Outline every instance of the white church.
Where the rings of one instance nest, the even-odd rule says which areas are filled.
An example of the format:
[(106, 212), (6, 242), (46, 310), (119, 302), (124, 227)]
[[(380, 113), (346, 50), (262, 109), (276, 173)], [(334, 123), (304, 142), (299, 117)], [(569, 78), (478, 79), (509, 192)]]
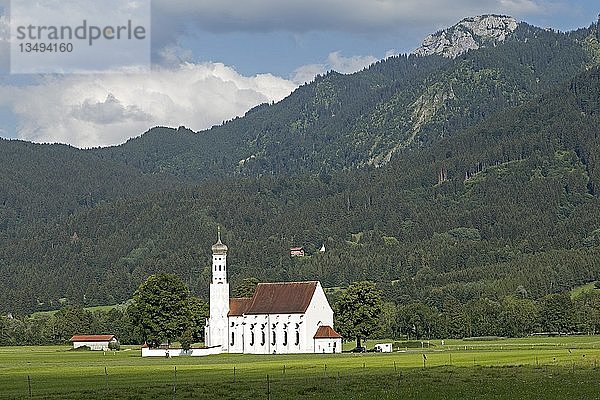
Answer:
[(209, 348), (221, 348), (220, 352), (258, 354), (306, 353), (342, 353), (342, 337), (333, 328), (333, 313), (320, 283), (316, 281), (280, 283), (259, 283), (252, 298), (230, 298), (227, 277), (227, 246), (222, 243), (219, 230), (217, 243), (212, 246), (212, 282), (210, 286), (210, 313), (205, 330), (205, 345)]

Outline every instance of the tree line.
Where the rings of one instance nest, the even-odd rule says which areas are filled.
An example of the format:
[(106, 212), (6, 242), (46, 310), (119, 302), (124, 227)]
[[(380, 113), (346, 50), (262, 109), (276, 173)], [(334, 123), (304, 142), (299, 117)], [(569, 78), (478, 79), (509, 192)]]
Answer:
[[(400, 304), (382, 300), (382, 289), (370, 281), (352, 283), (346, 290), (328, 291), (328, 297), (335, 311), (335, 328), (349, 341), (356, 340), (359, 347), (365, 339), (393, 339), (412, 340), (498, 336), (503, 337), (521, 337), (537, 333), (546, 334), (596, 334), (600, 329), (600, 290), (595, 288), (584, 291), (573, 297), (568, 293), (549, 294), (538, 299), (528, 298), (524, 290), (496, 301), (482, 298), (463, 303), (452, 297), (447, 298), (440, 307), (419, 302)], [(0, 346), (66, 344), (74, 334), (115, 334), (122, 344), (140, 345), (145, 342), (154, 347), (163, 343), (178, 342), (185, 348), (203, 340), (205, 319), (209, 316), (207, 303), (190, 295), (187, 287), (177, 275), (161, 274), (152, 276), (138, 288), (133, 300), (129, 305), (104, 311), (91, 311), (78, 307), (66, 307), (54, 313), (40, 313), (28, 316), (0, 316)], [(251, 277), (240, 284), (238, 294), (251, 295), (256, 281)]]
[(532, 299), (516, 296), (507, 296), (498, 301), (483, 298), (469, 301), (466, 305), (453, 298), (446, 299), (441, 309), (418, 302), (399, 306), (386, 302), (383, 313), (387, 316), (380, 326), (383, 332), (378, 335), (385, 337), (403, 337), (410, 339), (458, 338), (495, 336), (500, 337), (520, 337), (538, 333), (543, 334), (596, 334), (600, 328), (600, 292), (584, 292), (573, 300), (569, 293), (550, 294), (538, 299)]

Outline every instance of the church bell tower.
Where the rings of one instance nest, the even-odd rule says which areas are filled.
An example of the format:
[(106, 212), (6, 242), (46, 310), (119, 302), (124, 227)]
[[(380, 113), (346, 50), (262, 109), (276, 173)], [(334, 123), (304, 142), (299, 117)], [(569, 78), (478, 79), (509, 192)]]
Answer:
[(221, 232), (219, 226), (218, 231), (218, 240), (212, 247), (212, 280), (210, 286), (210, 311), (205, 341), (208, 347), (221, 345), (222, 351), (228, 351), (228, 324), (229, 302), (229, 285), (227, 281), (227, 265), (226, 261), (228, 248), (221, 240)]

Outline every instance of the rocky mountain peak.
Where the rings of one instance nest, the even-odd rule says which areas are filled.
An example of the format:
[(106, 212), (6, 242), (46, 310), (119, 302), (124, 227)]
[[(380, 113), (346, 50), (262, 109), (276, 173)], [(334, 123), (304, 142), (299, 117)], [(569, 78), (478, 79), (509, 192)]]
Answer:
[(487, 45), (504, 41), (510, 34), (516, 30), (518, 23), (514, 18), (508, 16), (494, 15), (485, 15), (473, 17), (465, 18), (457, 24), (451, 27), (427, 36), (420, 47), (414, 51), (414, 54), (424, 56), (436, 54), (451, 58), (455, 58), (468, 51), (478, 49)]

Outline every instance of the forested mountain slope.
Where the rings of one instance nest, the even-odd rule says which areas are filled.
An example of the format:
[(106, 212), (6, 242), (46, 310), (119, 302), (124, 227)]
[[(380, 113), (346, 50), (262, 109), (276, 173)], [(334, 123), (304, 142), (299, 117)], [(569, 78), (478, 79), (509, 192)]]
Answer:
[(145, 175), (138, 170), (121, 164), (100, 159), (92, 153), (64, 145), (41, 145), (21, 141), (0, 139), (0, 238), (3, 231), (33, 221), (47, 221), (59, 215), (70, 214), (78, 210), (90, 208), (99, 203), (121, 198), (132, 197), (144, 193), (173, 187), (174, 178), (159, 175)]
[(27, 222), (50, 220), (59, 215), (70, 214), (79, 210), (90, 208), (99, 203), (117, 199), (138, 196), (143, 193), (175, 187), (176, 178), (157, 174), (144, 174), (137, 169), (118, 163), (102, 160), (90, 152), (63, 145), (41, 145), (15, 140), (0, 139), (0, 207), (0, 232)]
[(256, 107), (244, 116), (207, 131), (195, 133), (185, 129), (156, 128), (121, 146), (95, 150), (100, 157), (125, 163), (147, 172), (165, 171), (186, 179), (205, 180), (217, 176), (240, 176), (284, 175), (338, 171), (370, 166), (382, 166), (403, 149), (429, 145), (440, 138), (449, 137), (501, 110), (523, 104), (598, 62), (600, 58), (597, 25), (567, 34), (541, 29), (520, 22), (514, 31), (508, 32), (504, 41), (450, 58), (434, 55), (424, 57), (412, 55), (388, 58), (356, 74), (344, 75), (333, 72), (299, 88), (287, 98), (276, 104)]
[[(600, 123), (600, 69), (594, 67), (531, 101), (492, 116), (467, 129), (420, 147), (400, 149), (397, 156), (383, 168), (291, 176), (225, 178), (186, 188), (107, 203), (51, 221), (23, 226), (16, 238), (0, 242), (0, 311), (22, 312), (68, 304), (101, 304), (125, 300), (148, 274), (163, 270), (180, 274), (197, 294), (206, 295), (210, 274), (210, 249), (217, 223), (225, 226), (224, 240), (230, 247), (230, 275), (234, 287), (243, 277), (254, 276), (262, 280), (320, 279), (328, 288), (367, 278), (379, 282), (387, 298), (402, 303), (418, 300), (439, 306), (450, 296), (464, 302), (481, 297), (495, 298), (516, 292), (535, 298), (600, 278), (600, 202), (597, 194)], [(311, 257), (291, 260), (287, 251), (291, 245), (304, 245)], [(324, 243), (327, 250), (323, 255), (316, 250)]]

